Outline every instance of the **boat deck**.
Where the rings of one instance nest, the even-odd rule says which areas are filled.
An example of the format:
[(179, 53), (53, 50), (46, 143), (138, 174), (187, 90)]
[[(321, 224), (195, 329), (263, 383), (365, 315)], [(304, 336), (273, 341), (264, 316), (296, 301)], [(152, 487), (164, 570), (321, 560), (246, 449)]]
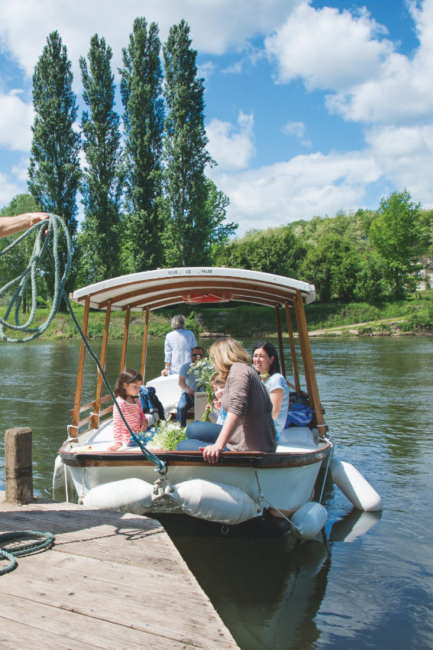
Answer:
[(54, 650), (117, 650), (121, 649), (178, 650), (209, 649), (226, 650), (238, 647), (163, 528), (157, 521), (142, 516), (90, 509), (73, 504), (58, 503), (40, 500), (26, 506), (16, 506), (5, 503), (0, 492), (0, 531), (30, 530), (51, 531), (56, 537), (53, 549), (18, 559), (18, 568), (0, 578), (0, 646), (11, 649)]

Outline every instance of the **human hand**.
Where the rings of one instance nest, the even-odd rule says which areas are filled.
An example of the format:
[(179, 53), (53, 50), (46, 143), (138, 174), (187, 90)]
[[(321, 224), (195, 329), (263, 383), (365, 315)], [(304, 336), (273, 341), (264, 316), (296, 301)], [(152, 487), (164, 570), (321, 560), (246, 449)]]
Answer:
[(211, 464), (216, 464), (219, 460), (222, 449), (216, 444), (212, 444), (214, 445), (209, 445), (205, 447), (200, 447), (199, 450), (203, 452), (203, 459)]
[(168, 372), (169, 372), (168, 368), (164, 368), (161, 372), (161, 375), (164, 376), (168, 376)]
[(192, 388), (188, 388), (187, 391), (190, 396), (193, 396), (194, 394), (194, 390)]

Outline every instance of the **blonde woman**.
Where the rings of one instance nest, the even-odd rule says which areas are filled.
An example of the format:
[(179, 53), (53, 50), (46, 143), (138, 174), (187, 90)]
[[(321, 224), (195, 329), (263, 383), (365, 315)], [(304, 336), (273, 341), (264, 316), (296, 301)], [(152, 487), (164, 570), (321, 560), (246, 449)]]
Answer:
[(203, 451), (203, 459), (213, 464), (218, 462), (222, 450), (235, 451), (256, 451), (270, 453), (275, 452), (277, 443), (275, 429), (272, 417), (272, 404), (268, 392), (256, 371), (251, 365), (251, 357), (243, 347), (235, 340), (231, 338), (224, 338), (216, 341), (209, 350), (209, 355), (222, 380), (226, 383), (221, 403), (224, 410), (227, 414), (221, 431), (213, 444), (208, 444), (195, 440), (183, 441), (192, 445), (181, 449), (199, 449)]

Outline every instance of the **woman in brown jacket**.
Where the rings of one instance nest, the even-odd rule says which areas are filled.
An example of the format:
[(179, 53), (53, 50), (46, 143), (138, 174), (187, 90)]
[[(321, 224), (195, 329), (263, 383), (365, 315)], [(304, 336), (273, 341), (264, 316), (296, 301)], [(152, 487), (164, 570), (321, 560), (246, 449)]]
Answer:
[(224, 338), (216, 341), (209, 350), (209, 355), (217, 371), (226, 384), (222, 400), (222, 407), (227, 414), (224, 424), (214, 444), (200, 446), (204, 459), (211, 463), (216, 463), (221, 453), (225, 448), (231, 451), (258, 451), (271, 453), (276, 450), (277, 443), (275, 429), (272, 417), (272, 404), (268, 393), (255, 369), (251, 365), (251, 358), (244, 348), (235, 340), (231, 338)]

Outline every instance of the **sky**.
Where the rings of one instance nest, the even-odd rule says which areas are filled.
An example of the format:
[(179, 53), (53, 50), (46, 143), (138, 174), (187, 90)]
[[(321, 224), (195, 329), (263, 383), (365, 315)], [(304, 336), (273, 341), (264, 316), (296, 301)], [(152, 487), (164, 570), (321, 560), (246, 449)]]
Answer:
[[(32, 134), (32, 73), (50, 32), (58, 29), (72, 62), (80, 118), (83, 107), (78, 59), (88, 53), (91, 35), (104, 36), (113, 51), (113, 68), (118, 82), (122, 50), (127, 44), (133, 21), (138, 15), (159, 24), (161, 41), (166, 40), (170, 26), (184, 18), (190, 25), (192, 44), (197, 51), (198, 72), (205, 80), (205, 118), (209, 152), (217, 163), (207, 174), (230, 199), (226, 218), (239, 224), (238, 236), (252, 229), (263, 229), (317, 216), (334, 216), (339, 210), (378, 209), (381, 198), (395, 191), (409, 190), (414, 201), (429, 209), (433, 204), (433, 0), (370, 0), (366, 2), (335, 0), (121, 0), (0, 0), (0, 209), (18, 193), (27, 191), (27, 176)], [(120, 96), (115, 109), (122, 113)]]

